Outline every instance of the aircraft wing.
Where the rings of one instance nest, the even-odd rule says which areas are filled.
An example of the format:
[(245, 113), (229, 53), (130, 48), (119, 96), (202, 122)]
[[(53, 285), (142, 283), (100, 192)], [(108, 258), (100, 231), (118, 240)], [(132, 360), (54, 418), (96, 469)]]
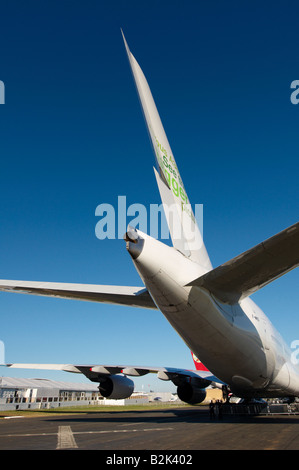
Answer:
[(212, 384), (212, 385), (221, 387), (224, 384), (208, 370), (191, 370), (166, 367), (149, 367), (139, 366), (117, 365), (93, 365), (95, 364), (85, 365), (59, 364), (35, 364), (13, 363), (11, 364), (6, 364), (6, 367), (20, 369), (57, 370), (75, 373), (82, 373), (90, 380), (95, 382), (99, 381), (103, 378), (120, 374), (133, 377), (139, 377), (151, 373), (156, 373), (159, 379), (167, 381), (170, 380), (176, 385), (182, 380), (195, 378), (200, 380), (202, 384), (202, 387), (206, 387)]
[(119, 286), (113, 286), (86, 284), (73, 284), (65, 283), (22, 281), (4, 280), (0, 280), (0, 291), (28, 294), (61, 298), (82, 300), (139, 307), (153, 309), (157, 308), (148, 291), (143, 287)]
[(247, 251), (191, 282), (187, 285), (202, 287), (208, 290), (223, 302), (232, 304), (252, 294), (261, 288), (299, 265), (299, 222), (293, 225)]

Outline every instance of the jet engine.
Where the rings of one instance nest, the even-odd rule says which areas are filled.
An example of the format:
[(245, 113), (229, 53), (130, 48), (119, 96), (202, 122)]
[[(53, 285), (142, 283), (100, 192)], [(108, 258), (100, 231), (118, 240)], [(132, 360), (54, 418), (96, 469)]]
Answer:
[(134, 382), (130, 379), (125, 376), (115, 375), (109, 375), (111, 376), (104, 377), (99, 379), (100, 384), (99, 386), (99, 390), (102, 396), (106, 398), (115, 399), (122, 399), (129, 398), (132, 394), (134, 390)]
[(201, 403), (206, 397), (206, 390), (195, 385), (187, 382), (184, 382), (177, 387), (177, 391), (179, 399), (191, 405)]

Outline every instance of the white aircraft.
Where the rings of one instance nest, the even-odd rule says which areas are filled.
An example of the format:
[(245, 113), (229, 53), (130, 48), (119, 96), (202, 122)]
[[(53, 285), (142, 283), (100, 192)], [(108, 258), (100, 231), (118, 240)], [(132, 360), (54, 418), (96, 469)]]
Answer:
[(207, 370), (190, 371), (172, 368), (154, 368), (130, 366), (50, 364), (8, 364), (9, 367), (51, 369), (83, 373), (91, 380), (100, 383), (100, 390), (105, 397), (124, 398), (130, 396), (133, 391), (133, 382), (127, 376), (139, 376), (152, 372), (157, 372), (159, 378), (172, 381), (178, 388), (178, 394), (181, 399), (192, 404), (202, 402), (206, 395), (205, 388), (211, 384), (224, 384), (237, 396), (249, 399), (259, 397), (290, 397), (299, 396), (299, 368), (291, 361), (291, 352), (267, 317), (249, 296), (267, 284), (299, 265), (299, 222), (220, 266), (213, 269), (194, 216), (175, 161), (147, 82), (141, 69), (130, 51), (124, 37), (125, 45), (156, 158), (157, 169), (154, 170), (173, 244), (169, 246), (130, 226), (125, 236), (127, 249), (143, 282), (144, 287), (107, 286), (1, 280), (0, 290), (4, 291), (127, 305), (160, 310), (195, 355), (200, 358), (212, 373)]

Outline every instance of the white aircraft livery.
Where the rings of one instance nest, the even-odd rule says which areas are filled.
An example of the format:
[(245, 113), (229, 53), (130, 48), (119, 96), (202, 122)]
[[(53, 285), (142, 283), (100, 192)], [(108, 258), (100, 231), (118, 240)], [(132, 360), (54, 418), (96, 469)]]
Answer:
[(161, 380), (171, 380), (178, 388), (178, 397), (190, 404), (201, 403), (206, 397), (206, 388), (210, 385), (225, 387), (234, 394), (245, 399), (299, 396), (299, 367), (291, 361), (291, 352), (267, 317), (249, 296), (266, 285), (297, 266), (299, 262), (299, 222), (225, 263), (213, 269), (200, 232), (149, 87), (143, 72), (129, 49), (123, 35), (127, 54), (137, 89), (155, 156), (156, 164), (154, 170), (173, 245), (169, 246), (130, 226), (125, 235), (126, 247), (143, 283), (141, 287), (110, 286), (0, 280), (0, 290), (4, 291), (117, 304), (160, 310), (193, 353), (208, 369), (200, 367), (193, 371), (163, 367), (147, 367), (131, 365), (29, 364), (7, 364), (6, 367), (61, 370), (85, 374), (91, 381), (98, 382), (103, 397), (126, 398), (132, 394), (134, 385), (132, 377), (156, 372)]

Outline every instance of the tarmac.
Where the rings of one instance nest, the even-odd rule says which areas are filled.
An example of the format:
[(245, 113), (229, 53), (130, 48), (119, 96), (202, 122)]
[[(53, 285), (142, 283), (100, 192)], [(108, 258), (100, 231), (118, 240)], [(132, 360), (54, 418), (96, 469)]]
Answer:
[[(131, 452), (133, 457), (135, 451), (147, 451), (154, 455), (156, 451), (165, 451), (172, 454), (184, 455), (188, 452), (203, 450), (299, 450), (299, 414), (294, 413), (266, 414), (255, 415), (250, 414), (210, 416), (208, 407), (193, 407), (179, 408), (175, 408), (161, 410), (149, 409), (142, 411), (94, 411), (78, 413), (64, 412), (31, 417), (9, 417), (0, 419), (0, 450), (103, 450), (105, 458), (110, 455), (114, 458)], [(111, 454), (112, 450), (121, 454)]]

